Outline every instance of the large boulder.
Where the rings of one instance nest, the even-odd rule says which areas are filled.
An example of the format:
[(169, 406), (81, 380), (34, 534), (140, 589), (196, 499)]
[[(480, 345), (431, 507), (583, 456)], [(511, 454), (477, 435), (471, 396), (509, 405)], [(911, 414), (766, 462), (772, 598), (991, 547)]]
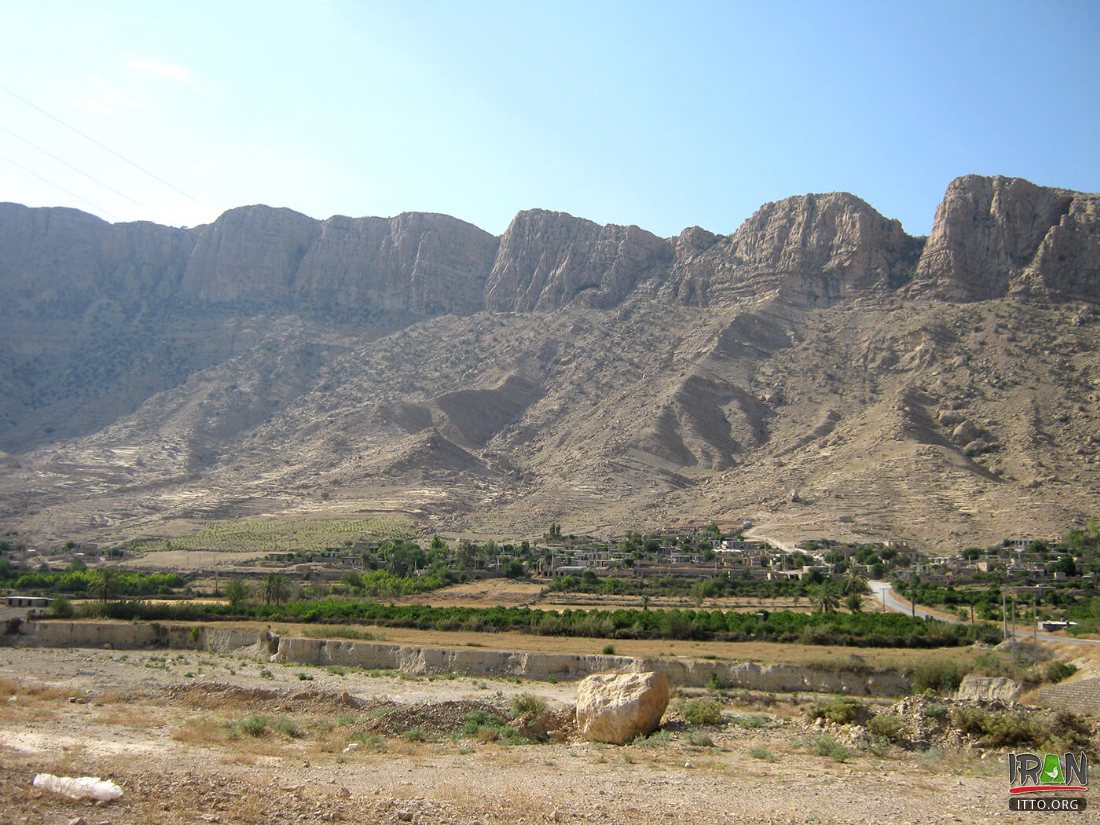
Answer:
[(640, 734), (648, 734), (657, 728), (669, 701), (669, 680), (661, 671), (623, 674), (597, 674), (585, 678), (578, 688), (576, 712), (578, 732), (586, 740), (616, 744), (624, 744)]
[(990, 702), (994, 701), (1013, 702), (1017, 700), (1022, 691), (1022, 686), (1014, 680), (1004, 677), (987, 677), (971, 675), (966, 675), (962, 681), (956, 695), (956, 699), (980, 702)]

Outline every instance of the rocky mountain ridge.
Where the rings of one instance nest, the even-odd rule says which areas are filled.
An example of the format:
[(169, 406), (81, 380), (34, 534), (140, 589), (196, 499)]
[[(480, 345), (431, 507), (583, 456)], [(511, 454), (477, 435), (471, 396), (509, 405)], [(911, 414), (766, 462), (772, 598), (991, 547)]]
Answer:
[(257, 514), (401, 511), (424, 530), (540, 531), (551, 519), (593, 531), (748, 515), (786, 534), (908, 538), (940, 547), (1021, 533), (1047, 535), (1100, 507), (1100, 245), (1097, 196), (1039, 187), (1019, 179), (970, 177), (951, 183), (929, 238), (914, 238), (852, 194), (804, 195), (765, 205), (728, 237), (693, 226), (672, 239), (538, 209), (520, 213), (500, 239), (448, 216), (412, 213), (390, 218), (310, 218), (282, 208), (244, 207), (195, 229), (106, 223), (77, 211), (0, 205), (0, 511), (0, 526), (53, 537), (107, 539), (164, 531), (165, 525)]
[(865, 293), (905, 289), (950, 300), (984, 300), (1014, 293), (1100, 302), (1100, 231), (1097, 227), (1100, 196), (1039, 187), (1021, 179), (969, 176), (951, 182), (928, 239), (908, 236), (896, 220), (887, 219), (857, 197), (844, 193), (799, 196), (764, 205), (729, 237), (694, 228), (667, 240), (633, 226), (599, 225), (564, 213), (533, 210), (519, 213), (500, 239), (445, 214), (407, 213), (389, 219), (333, 217), (320, 222), (287, 209), (253, 206), (230, 210), (213, 223), (187, 230), (142, 223), (112, 225), (70, 209), (34, 209), (0, 203), (0, 286), (9, 298), (8, 313), (68, 304), (74, 312), (108, 297), (130, 305), (187, 304), (273, 309), (342, 307), (358, 311), (386, 310), (432, 315), (498, 311), (548, 311), (571, 305), (612, 308), (646, 285), (688, 305), (712, 305), (773, 292), (808, 306), (824, 306)]

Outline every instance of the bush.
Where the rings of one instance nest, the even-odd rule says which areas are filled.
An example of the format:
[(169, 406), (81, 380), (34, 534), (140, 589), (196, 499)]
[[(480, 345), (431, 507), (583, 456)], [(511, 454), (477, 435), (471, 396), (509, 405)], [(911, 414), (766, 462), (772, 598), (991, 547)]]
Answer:
[(75, 611), (71, 602), (63, 596), (58, 596), (53, 599), (48, 609), (48, 615), (57, 618), (71, 618), (75, 615)]
[(747, 753), (752, 758), (772, 762), (776, 761), (775, 755), (770, 751), (765, 748), (756, 746), (748, 749)]
[(679, 705), (679, 712), (689, 724), (701, 726), (715, 726), (722, 723), (722, 705), (714, 699), (700, 698), (683, 700)]
[(734, 724), (738, 727), (744, 729), (754, 729), (763, 728), (767, 722), (767, 717), (762, 714), (747, 714), (734, 717)]
[(243, 734), (254, 738), (258, 738), (263, 736), (267, 733), (269, 721), (267, 717), (262, 715), (254, 715), (230, 724), (230, 736), (234, 738)]
[(866, 716), (866, 711), (862, 704), (851, 698), (837, 698), (816, 703), (809, 708), (808, 713), (810, 719), (824, 719), (839, 724), (851, 724)]
[(929, 690), (938, 693), (946, 693), (956, 691), (968, 670), (958, 663), (953, 661), (940, 659), (931, 659), (917, 666), (911, 673), (911, 683), (915, 692), (922, 693)]
[(603, 655), (615, 655), (615, 648), (613, 644), (608, 644), (603, 647), (601, 651)]
[(1062, 681), (1075, 673), (1078, 669), (1074, 664), (1057, 661), (1048, 664), (1043, 673), (1044, 680), (1048, 682), (1055, 683)]
[(941, 719), (946, 716), (948, 710), (946, 706), (942, 704), (934, 702), (930, 702), (924, 705), (924, 714), (929, 717), (935, 719)]
[(904, 720), (895, 714), (879, 714), (869, 719), (866, 728), (871, 735), (894, 742), (901, 742), (905, 737), (904, 733), (905, 727)]
[(831, 733), (825, 732), (821, 732), (813, 736), (809, 741), (809, 746), (812, 751), (820, 756), (829, 756), (840, 761), (844, 761), (852, 755), (851, 751), (839, 742)]
[(542, 699), (529, 693), (522, 693), (515, 696), (512, 700), (512, 711), (515, 717), (528, 716), (534, 716), (544, 712), (547, 708), (547, 703)]

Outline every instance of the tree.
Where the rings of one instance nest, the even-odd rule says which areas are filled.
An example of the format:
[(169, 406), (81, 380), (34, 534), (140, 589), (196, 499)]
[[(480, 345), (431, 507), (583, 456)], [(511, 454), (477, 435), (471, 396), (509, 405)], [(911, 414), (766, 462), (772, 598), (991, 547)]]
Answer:
[(106, 603), (117, 598), (121, 589), (121, 582), (117, 570), (110, 568), (103, 568), (97, 571), (93, 585), (93, 591), (97, 597), (102, 603)]
[(250, 588), (244, 581), (234, 578), (229, 581), (226, 585), (224, 591), (230, 607), (237, 608), (250, 596)]
[(849, 593), (845, 599), (845, 606), (852, 612), (860, 612), (862, 609), (862, 596), (857, 593)]
[(280, 605), (289, 598), (290, 592), (290, 587), (289, 582), (285, 575), (277, 573), (270, 573), (265, 578), (263, 588), (265, 605)]
[(852, 569), (845, 578), (843, 586), (843, 593), (846, 595), (862, 595), (869, 592), (869, 586), (865, 577)]
[(816, 610), (822, 613), (830, 613), (835, 611), (839, 606), (839, 600), (833, 589), (825, 585), (818, 586), (813, 595), (813, 603)]
[(518, 559), (513, 558), (505, 562), (502, 568), (502, 574), (506, 577), (514, 579), (522, 578), (527, 573), (523, 562)]

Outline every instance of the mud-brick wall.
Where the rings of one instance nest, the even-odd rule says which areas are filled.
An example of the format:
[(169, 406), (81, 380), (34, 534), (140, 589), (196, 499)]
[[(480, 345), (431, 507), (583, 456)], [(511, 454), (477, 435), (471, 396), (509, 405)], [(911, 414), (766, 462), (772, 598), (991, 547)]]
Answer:
[(1085, 715), (1100, 716), (1100, 677), (1093, 677), (1072, 682), (1045, 687), (1040, 690), (1039, 703), (1048, 707)]

